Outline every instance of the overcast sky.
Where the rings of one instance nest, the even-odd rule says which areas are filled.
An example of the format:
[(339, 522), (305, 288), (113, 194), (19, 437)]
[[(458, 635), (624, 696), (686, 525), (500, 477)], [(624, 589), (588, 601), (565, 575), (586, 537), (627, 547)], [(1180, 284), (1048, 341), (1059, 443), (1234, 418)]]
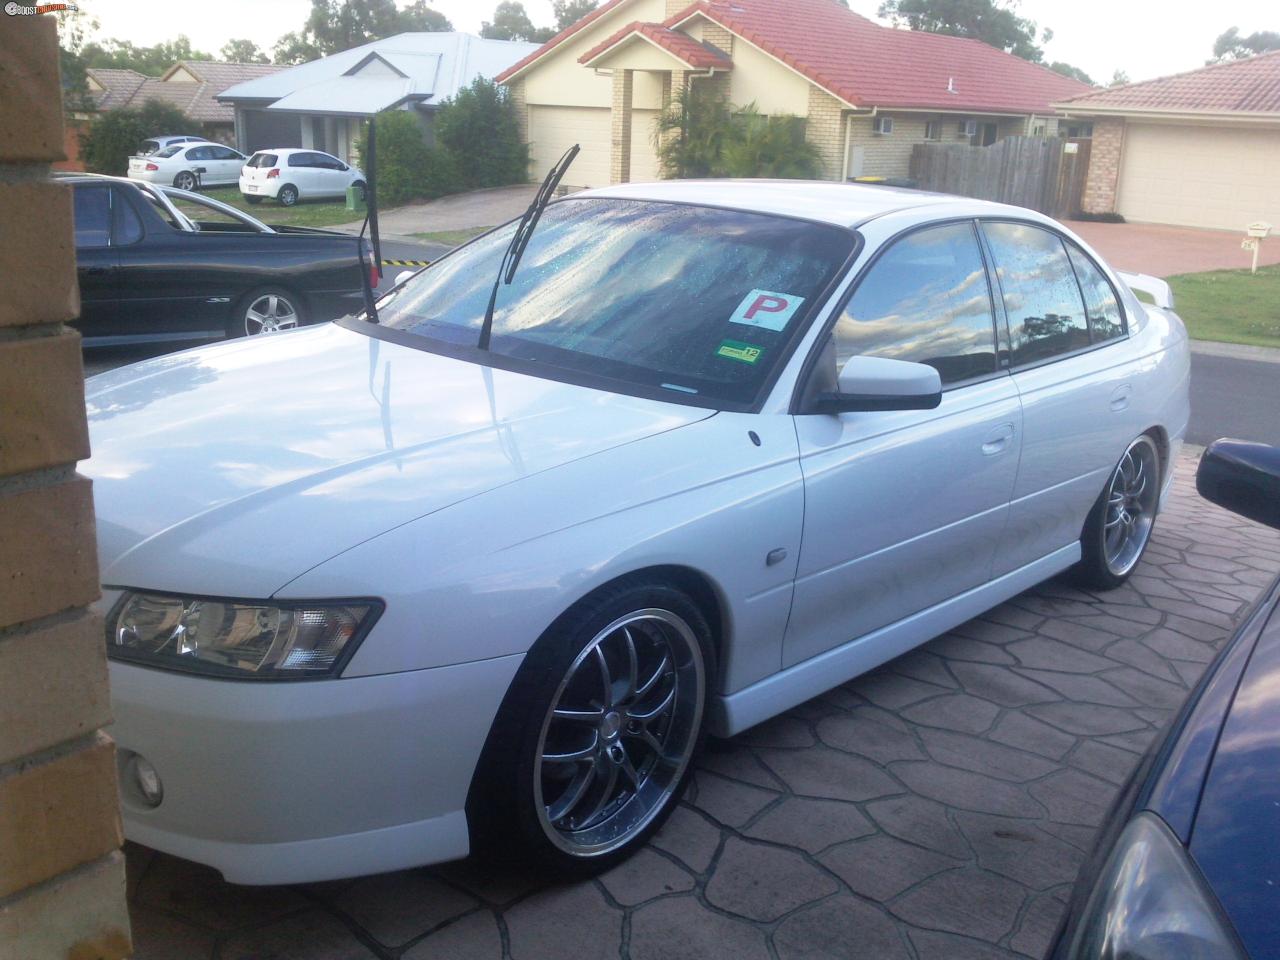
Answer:
[[(1280, 5), (1273, 0), (1212, 0), (1208, 3), (1150, 0), (1020, 0), (1019, 14), (1053, 30), (1054, 37), (1045, 47), (1047, 61), (1063, 60), (1084, 70), (1097, 81), (1107, 82), (1117, 68), (1125, 71), (1133, 81), (1197, 68), (1211, 55), (1213, 40), (1228, 27), (1237, 26), (1243, 35), (1259, 30), (1280, 30)], [(309, 0), (214, 0), (210, 2), (178, 3), (168, 0), (79, 0), (80, 7), (99, 20), (101, 36), (126, 38), (146, 46), (186, 33), (196, 48), (214, 53), (231, 37), (246, 37), (268, 50), (281, 34), (300, 28), (310, 8)], [(435, 0), (433, 6), (448, 16), (458, 30), (478, 32), (482, 20), (490, 19), (497, 0)], [(536, 26), (553, 23), (551, 0), (525, 0), (525, 7)], [(853, 10), (874, 18), (880, 0), (849, 0)]]

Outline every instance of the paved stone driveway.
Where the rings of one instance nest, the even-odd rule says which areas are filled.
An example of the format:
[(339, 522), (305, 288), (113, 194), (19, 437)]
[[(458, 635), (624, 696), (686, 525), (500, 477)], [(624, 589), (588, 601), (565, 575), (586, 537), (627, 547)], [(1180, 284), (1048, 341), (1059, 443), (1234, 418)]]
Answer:
[(1193, 493), (1194, 460), (1182, 458), (1174, 500), (1137, 575), (1123, 589), (1095, 597), (1053, 580), (858, 680), (707, 751), (686, 802), (650, 846), (631, 861), (593, 882), (550, 888), (511, 869), (459, 865), (294, 888), (244, 888), (224, 884), (209, 870), (133, 846), (128, 850), (137, 960), (323, 960), (512, 958), (516, 960), (834, 958), (977, 960), (1042, 955), (1098, 822), (1118, 785), (1198, 677), (1246, 606), (1280, 567), (1280, 536), (1208, 505)]
[[(1240, 248), (1244, 230), (1232, 231), (1137, 223), (1113, 224), (1069, 220), (1068, 225), (1102, 255), (1113, 268), (1160, 277), (1222, 269), (1248, 269), (1252, 255)], [(1280, 264), (1280, 242), (1272, 241), (1262, 243), (1259, 260), (1260, 265)]]

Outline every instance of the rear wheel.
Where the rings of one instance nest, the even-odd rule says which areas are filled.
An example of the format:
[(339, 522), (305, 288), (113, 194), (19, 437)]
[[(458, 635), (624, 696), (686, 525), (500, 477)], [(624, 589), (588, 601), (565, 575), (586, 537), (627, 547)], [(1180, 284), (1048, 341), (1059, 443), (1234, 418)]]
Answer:
[(187, 171), (182, 171), (176, 175), (174, 182), (174, 186), (180, 189), (191, 191), (195, 190), (197, 184), (197, 180), (193, 172)]
[(296, 328), (304, 323), (303, 309), (297, 295), (278, 287), (264, 287), (251, 292), (239, 302), (230, 322), (228, 332), (228, 337), (253, 336)]
[(1161, 483), (1161, 459), (1153, 439), (1145, 433), (1131, 443), (1120, 460), (1087, 518), (1081, 539), (1082, 558), (1074, 569), (1076, 579), (1084, 585), (1112, 590), (1126, 581), (1138, 564), (1150, 540), (1158, 505)]
[(541, 869), (567, 876), (585, 876), (604, 870), (633, 853), (665, 821), (684, 790), (702, 734), (709, 679), (714, 670), (714, 655), (706, 619), (686, 594), (659, 582), (635, 581), (608, 588), (571, 610), (533, 646), (508, 693), (490, 734), (469, 798), (468, 813), (478, 851), (508, 857), (516, 849)]
[(297, 203), (300, 197), (298, 189), (293, 184), (286, 184), (279, 189), (277, 197), (280, 204), (284, 206), (292, 206)]

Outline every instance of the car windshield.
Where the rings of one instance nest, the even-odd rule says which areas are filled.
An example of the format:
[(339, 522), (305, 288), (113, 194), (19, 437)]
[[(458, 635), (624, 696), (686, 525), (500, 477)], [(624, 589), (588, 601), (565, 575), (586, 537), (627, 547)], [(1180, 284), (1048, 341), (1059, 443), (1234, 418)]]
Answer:
[[(559, 201), (547, 208), (510, 286), (500, 287), (492, 327), (491, 352), (495, 364), (615, 390), (713, 407), (741, 408), (752, 404), (855, 244), (855, 235), (845, 229), (784, 217), (682, 204), (603, 198)], [(499, 263), (516, 227), (510, 223), (456, 251), (393, 292), (378, 305), (382, 327), (412, 335), (406, 340), (423, 348), (485, 362), (486, 354), (475, 346)]]
[(168, 158), (173, 156), (179, 152), (184, 146), (180, 144), (167, 147), (153, 154), (157, 158)]

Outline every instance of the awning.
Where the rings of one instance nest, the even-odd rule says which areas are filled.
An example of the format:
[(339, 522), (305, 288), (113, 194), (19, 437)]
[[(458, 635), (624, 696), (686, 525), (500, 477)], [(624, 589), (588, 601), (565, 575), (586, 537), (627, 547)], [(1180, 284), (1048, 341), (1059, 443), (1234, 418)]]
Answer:
[(305, 87), (285, 96), (268, 106), (266, 110), (304, 114), (318, 114), (336, 116), (368, 117), (382, 111), (397, 107), (407, 102), (424, 102), (433, 97), (431, 93), (418, 92), (413, 79), (399, 76), (343, 76)]

